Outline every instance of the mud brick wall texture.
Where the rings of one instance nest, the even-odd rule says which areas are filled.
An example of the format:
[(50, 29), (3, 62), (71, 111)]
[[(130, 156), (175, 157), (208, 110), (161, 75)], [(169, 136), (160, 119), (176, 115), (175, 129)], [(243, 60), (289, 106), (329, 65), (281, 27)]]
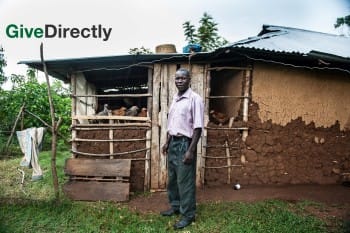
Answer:
[[(145, 160), (133, 160), (131, 163), (130, 187), (130, 191), (143, 191), (144, 187), (145, 169)], [(109, 154), (109, 142), (79, 142), (78, 147), (78, 151), (83, 152), (99, 154)], [(113, 150), (118, 153), (123, 152), (133, 151), (142, 149), (146, 148), (145, 141), (133, 141), (129, 142), (115, 142), (114, 145)], [(114, 130), (113, 135), (113, 139), (140, 139), (145, 138), (146, 130)], [(95, 130), (93, 131), (82, 131), (78, 132), (78, 137), (86, 139), (109, 139), (109, 134), (108, 130)], [(114, 156), (115, 159), (130, 159), (145, 158), (146, 151), (145, 151), (135, 153), (126, 155)], [(78, 158), (90, 158), (109, 159), (109, 156), (103, 157), (82, 156), (78, 156)]]
[[(338, 121), (329, 127), (316, 127), (313, 122), (306, 124), (300, 117), (288, 123), (284, 126), (272, 123), (271, 120), (262, 122), (258, 115), (259, 108), (258, 104), (251, 102), (249, 108), (249, 119), (248, 123), (249, 131), (249, 135), (244, 143), (241, 139), (241, 135), (233, 134), (229, 134), (229, 141), (235, 141), (239, 140), (240, 150), (232, 151), (231, 155), (237, 155), (232, 160), (232, 164), (241, 164), (241, 167), (232, 167), (232, 182), (237, 181), (242, 184), (330, 184), (340, 182), (341, 173), (350, 172), (350, 131), (341, 130)], [(227, 179), (227, 168), (219, 168), (217, 169), (206, 169), (205, 176), (205, 180), (207, 184), (212, 185), (226, 183)], [(224, 131), (218, 132), (208, 131), (208, 144), (223, 144), (228, 136)], [(227, 159), (206, 159), (206, 166), (221, 166), (227, 164)], [(207, 156), (224, 156), (224, 150), (208, 149)]]

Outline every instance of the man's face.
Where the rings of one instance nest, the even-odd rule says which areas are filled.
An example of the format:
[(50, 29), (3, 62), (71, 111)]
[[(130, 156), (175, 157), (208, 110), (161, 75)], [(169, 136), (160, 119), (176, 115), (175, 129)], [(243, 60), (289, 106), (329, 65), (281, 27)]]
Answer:
[(179, 71), (178, 70), (175, 74), (175, 84), (179, 92), (184, 92), (189, 88), (190, 82), (190, 77), (186, 76), (186, 73)]

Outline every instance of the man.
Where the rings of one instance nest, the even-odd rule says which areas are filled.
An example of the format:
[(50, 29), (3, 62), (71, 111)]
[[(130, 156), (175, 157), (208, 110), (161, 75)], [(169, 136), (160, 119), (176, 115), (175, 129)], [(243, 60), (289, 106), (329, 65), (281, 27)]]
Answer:
[(202, 98), (190, 88), (190, 74), (188, 70), (181, 68), (175, 73), (175, 84), (179, 92), (174, 95), (172, 103), (169, 110), (167, 133), (167, 139), (162, 148), (163, 154), (168, 156), (168, 184), (167, 189), (169, 202), (172, 207), (168, 210), (160, 213), (164, 216), (170, 216), (181, 213), (182, 217), (174, 226), (174, 229), (180, 229), (189, 225), (195, 220), (196, 202), (196, 187), (195, 183), (196, 177), (196, 152), (197, 144), (201, 136), (203, 125), (204, 106)]

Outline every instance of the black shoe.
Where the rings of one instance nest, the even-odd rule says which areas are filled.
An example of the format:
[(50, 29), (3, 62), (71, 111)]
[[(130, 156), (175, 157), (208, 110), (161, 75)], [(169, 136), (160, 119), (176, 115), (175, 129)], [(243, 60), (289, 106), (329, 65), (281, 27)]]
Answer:
[(159, 213), (163, 216), (171, 216), (176, 214), (177, 216), (179, 214), (179, 210), (175, 209), (175, 210), (171, 208), (171, 209), (164, 211), (163, 211)]
[(184, 228), (185, 227), (189, 225), (196, 220), (195, 219), (194, 217), (192, 218), (182, 218), (179, 222), (175, 223), (173, 227), (174, 227), (175, 230)]

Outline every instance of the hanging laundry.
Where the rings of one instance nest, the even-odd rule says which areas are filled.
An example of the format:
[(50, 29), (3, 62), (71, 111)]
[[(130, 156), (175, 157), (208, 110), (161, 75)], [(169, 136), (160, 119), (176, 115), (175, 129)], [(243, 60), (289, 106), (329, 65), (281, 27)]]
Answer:
[(32, 176), (32, 181), (40, 180), (43, 178), (43, 174), (40, 166), (38, 157), (39, 155), (39, 149), (41, 145), (46, 128), (42, 127), (38, 128), (29, 128), (25, 130), (16, 132), (20, 147), (24, 155), (20, 163), (20, 166), (31, 168), (33, 169)]

